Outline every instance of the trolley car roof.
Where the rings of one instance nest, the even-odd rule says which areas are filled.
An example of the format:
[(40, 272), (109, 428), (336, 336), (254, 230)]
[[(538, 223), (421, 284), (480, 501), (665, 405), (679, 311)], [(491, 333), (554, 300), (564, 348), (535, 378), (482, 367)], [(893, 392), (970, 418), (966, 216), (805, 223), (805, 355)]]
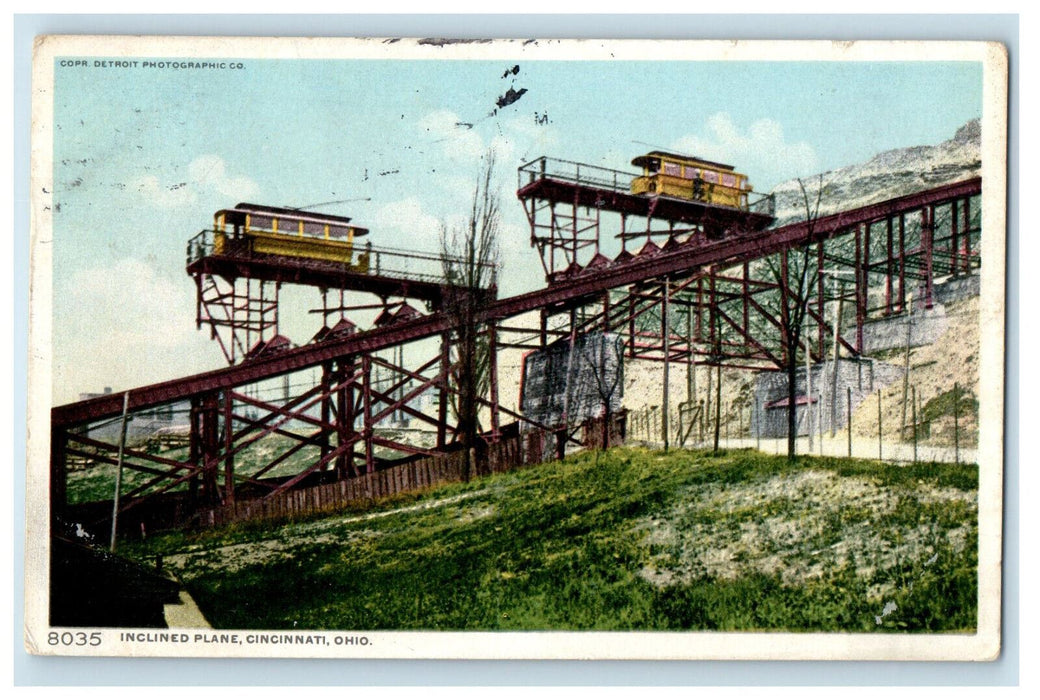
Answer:
[(720, 163), (693, 156), (678, 154), (655, 150), (645, 155), (638, 156), (631, 161), (631, 164), (638, 167), (649, 167), (653, 159), (666, 159), (694, 163), (729, 171), (734, 170), (735, 166)]
[(281, 207), (277, 207), (241, 202), (231, 209), (220, 210), (216, 214), (227, 213), (236, 213), (272, 217), (283, 219), (323, 225), (327, 224), (338, 227), (349, 226), (355, 229), (355, 236), (366, 235), (369, 230), (350, 224), (352, 218), (341, 216), (308, 212), (296, 209)]

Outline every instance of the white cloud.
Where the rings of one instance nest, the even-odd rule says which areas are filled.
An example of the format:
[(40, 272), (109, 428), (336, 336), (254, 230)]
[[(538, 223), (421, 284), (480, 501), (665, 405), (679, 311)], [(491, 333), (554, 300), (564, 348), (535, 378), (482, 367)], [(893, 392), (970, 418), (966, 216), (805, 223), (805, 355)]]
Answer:
[(499, 296), (505, 296), (518, 294), (542, 287), (545, 283), (545, 272), (541, 265), (538, 254), (530, 247), (530, 230), (526, 225), (502, 220), (500, 225), (499, 246), (499, 263), (500, 267)]
[(64, 307), (77, 307), (79, 311), (69, 314), (78, 318), (80, 323), (105, 337), (105, 343), (113, 346), (158, 345), (162, 346), (179, 343), (178, 329), (194, 330), (193, 288), (186, 276), (182, 285), (159, 275), (151, 265), (135, 259), (121, 259), (105, 267), (97, 267), (79, 271), (73, 275), (70, 284), (75, 296), (60, 302)]
[(812, 146), (805, 142), (786, 142), (781, 124), (771, 119), (761, 119), (754, 122), (745, 130), (741, 130), (733, 121), (729, 114), (720, 112), (709, 117), (701, 134), (688, 135), (676, 140), (671, 146), (673, 150), (731, 164), (739, 171), (747, 174), (758, 191), (767, 191), (781, 181), (797, 176), (810, 174), (818, 170), (818, 158)]
[(164, 182), (154, 175), (146, 175), (131, 181), (129, 185), (130, 191), (136, 192), (149, 203), (162, 208), (178, 208), (193, 204), (201, 197), (215, 194), (240, 201), (253, 199), (259, 191), (259, 186), (247, 177), (228, 175), (224, 160), (217, 155), (204, 155), (196, 158), (182, 171), (181, 170), (168, 182)]
[(188, 167), (188, 171), (192, 186), (202, 190), (209, 190), (234, 199), (253, 199), (259, 190), (258, 184), (246, 177), (235, 177), (227, 175), (224, 160), (217, 155), (204, 155), (195, 159)]
[(54, 399), (59, 402), (75, 400), (79, 392), (98, 391), (102, 386), (133, 387), (220, 366), (220, 354), (215, 342), (195, 329), (193, 284), (186, 275), (180, 280), (161, 276), (153, 266), (137, 259), (120, 259), (105, 265), (79, 271), (55, 288), (54, 331)]
[(374, 233), (395, 232), (403, 235), (402, 240), (418, 241), (431, 237), (436, 241), (439, 234), (441, 224), (439, 220), (424, 210), (418, 198), (410, 197), (405, 199), (388, 203), (379, 208), (374, 215), (372, 228)]

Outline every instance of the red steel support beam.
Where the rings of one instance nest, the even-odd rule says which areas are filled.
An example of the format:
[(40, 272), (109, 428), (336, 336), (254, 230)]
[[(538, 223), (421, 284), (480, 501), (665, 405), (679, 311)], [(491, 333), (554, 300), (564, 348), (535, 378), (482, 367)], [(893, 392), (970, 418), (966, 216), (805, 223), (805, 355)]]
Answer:
[(855, 277), (856, 325), (856, 354), (862, 354), (864, 343), (864, 326), (866, 318), (867, 295), (866, 282), (866, 272), (865, 253), (863, 243), (863, 224), (855, 226)]
[[(200, 397), (191, 397), (191, 405), (189, 415), (189, 452), (188, 461), (193, 465), (197, 467), (201, 450), (201, 430), (199, 426), (201, 407)], [(189, 486), (189, 490), (192, 500), (195, 498), (198, 484), (195, 475), (196, 471), (192, 471), (192, 478)]]
[[(172, 471), (163, 472), (157, 469), (142, 467), (124, 462), (125, 466), (154, 474), (168, 475), (173, 472), (185, 469), (196, 469), (195, 465), (155, 455), (128, 447), (123, 448), (124, 457), (152, 462), (173, 468)], [(114, 453), (118, 451), (118, 445), (110, 444), (85, 436), (72, 433), (67, 436), (67, 442), (93, 448), (96, 452), (92, 454), (100, 461), (105, 461), (102, 452), (109, 452)], [(117, 459), (111, 459), (109, 463), (116, 464)]]
[[(502, 319), (583, 296), (717, 263), (724, 265), (762, 257), (796, 244), (804, 244), (810, 232), (814, 240), (822, 240), (859, 222), (876, 219), (932, 204), (981, 192), (981, 179), (974, 179), (820, 218), (811, 229), (803, 222), (739, 238), (708, 242), (701, 246), (685, 246), (645, 259), (638, 257), (613, 269), (597, 270), (596, 274), (560, 280), (547, 288), (491, 302), (484, 309), (485, 318)], [(349, 354), (360, 354), (435, 335), (448, 329), (451, 321), (442, 314), (434, 314), (385, 328), (356, 334), (349, 337), (289, 350), (271, 357), (259, 358), (239, 365), (136, 389), (131, 395), (130, 410), (137, 410), (224, 388), (237, 386), (317, 365), (326, 360)], [(72, 426), (115, 415), (122, 411), (121, 392), (52, 408), (52, 426)]]
[(373, 427), (385, 418), (400, 410), (404, 407), (408, 413), (419, 413), (410, 407), (406, 406), (407, 402), (420, 395), (438, 382), (444, 379), (439, 377), (429, 378), (419, 384), (400, 397), (394, 397), (392, 393), (406, 382), (402, 382), (383, 394), (370, 386), (369, 391), (370, 396), (378, 399), (387, 406), (370, 416), (370, 421)]
[[(66, 446), (66, 452), (68, 455), (81, 457), (98, 463), (118, 466), (120, 463), (116, 457), (112, 457), (105, 454), (92, 453), (76, 447)], [(165, 472), (157, 468), (147, 467), (143, 465), (134, 463), (125, 458), (121, 465), (125, 469), (163, 478), (164, 480), (170, 476), (170, 472)]]
[[(303, 441), (316, 447), (320, 448), (321, 442), (320, 437), (313, 437), (308, 435), (304, 435), (280, 428), (269, 429), (264, 420), (256, 420), (241, 414), (233, 414), (233, 420), (247, 428), (236, 433), (236, 440), (254, 430), (262, 431), (265, 436), (271, 434), (289, 438), (294, 441)], [(278, 414), (274, 413), (267, 417), (268, 419)], [(240, 451), (240, 448), (234, 448), (236, 453)], [(320, 435), (322, 431), (318, 430), (315, 434)]]
[(893, 273), (894, 237), (892, 217), (886, 218), (886, 271), (885, 294), (885, 316), (893, 314), (893, 281), (892, 279)]
[(323, 425), (321, 432), (320, 445), (320, 458), (324, 459), (331, 450), (330, 445), (330, 436), (328, 428), (331, 422), (332, 405), (331, 404), (332, 362), (327, 362), (322, 364), (321, 370), (320, 389), (321, 398), (320, 407), (320, 419)]
[(235, 463), (233, 451), (233, 405), (232, 392), (226, 390), (223, 394), (223, 422), (224, 444), (224, 501), (226, 505), (233, 505), (235, 501), (235, 486), (234, 481)]
[(200, 428), (201, 432), (201, 451), (200, 458), (203, 471), (202, 496), (206, 503), (217, 503), (217, 482), (216, 473), (220, 450), (219, 427), (219, 397), (217, 393), (212, 392), (202, 396), (202, 404)]
[(950, 267), (953, 275), (957, 277), (959, 262), (959, 230), (958, 201), (954, 199), (951, 203), (951, 229), (950, 258)]
[(742, 268), (742, 285), (743, 297), (742, 301), (743, 325), (744, 332), (747, 333), (749, 326), (749, 311), (750, 305), (749, 301), (750, 297), (749, 276), (750, 273), (749, 268), (750, 262), (744, 261)]
[[(296, 397), (286, 404), (279, 406), (235, 392), (233, 397), (242, 403), (266, 410), (270, 414), (256, 421), (250, 421), (247, 427), (236, 433), (234, 438), (236, 443), (256, 428), (260, 428), (263, 432), (257, 437), (265, 437), (272, 432), (292, 437), (296, 436), (279, 428), (293, 419), (326, 430), (330, 430), (334, 427), (331, 423), (309, 416), (306, 412), (322, 401), (321, 384)], [(272, 424), (267, 424), (277, 416), (281, 418)], [(235, 450), (240, 450), (243, 445), (239, 445)], [(314, 441), (320, 444), (319, 440)]]
[(630, 289), (628, 301), (628, 329), (629, 341), (628, 343), (630, 355), (634, 354), (635, 350), (636, 334), (635, 321), (636, 317), (635, 310), (635, 301), (634, 296), (635, 292), (634, 287)]
[(794, 340), (791, 336), (790, 309), (789, 266), (788, 251), (785, 249), (780, 252), (780, 293), (781, 299), (780, 308), (781, 314), (780, 325), (783, 350), (783, 361), (785, 366), (790, 360), (790, 354), (797, 354), (797, 349), (794, 345)]
[[(817, 245), (816, 268), (816, 279), (817, 287), (816, 291), (817, 315), (824, 316), (824, 265), (825, 261), (824, 250), (824, 244), (821, 240)], [(825, 353), (825, 331), (823, 325), (817, 324), (817, 355), (822, 358)]]
[[(319, 433), (317, 430), (309, 439), (299, 441), (298, 443), (287, 449), (269, 462), (258, 469), (250, 475), (249, 481), (253, 483), (263, 483), (258, 481), (263, 475), (271, 471), (316, 440)], [(268, 484), (264, 484), (269, 488), (275, 488), (277, 485), (272, 486)]]
[(869, 276), (871, 269), (871, 237), (872, 223), (868, 222), (862, 225), (863, 235), (863, 266), (864, 288), (869, 290), (869, 284), (870, 280)]
[(964, 241), (965, 249), (963, 257), (963, 270), (965, 274), (970, 274), (971, 270), (971, 202), (970, 196), (964, 198)]
[(374, 428), (372, 418), (371, 368), (371, 358), (367, 355), (363, 355), (362, 361), (363, 400), (364, 420), (363, 437), (365, 445), (365, 473), (372, 473), (375, 467), (373, 445)]
[(719, 332), (717, 320), (718, 306), (716, 292), (716, 271), (713, 265), (709, 269), (709, 343), (712, 348), (712, 353), (717, 354), (717, 349), (721, 340), (719, 336)]
[[(439, 389), (438, 421), (437, 434), (437, 448), (443, 449), (447, 441), (446, 430), (448, 406), (447, 380)], [(450, 362), (450, 334), (446, 332), (441, 335), (440, 350), (440, 373), (445, 377), (449, 376), (451, 371)], [(544, 315), (543, 317), (543, 328), (544, 326)]]
[(922, 223), (922, 230), (921, 234), (925, 260), (925, 308), (930, 310), (933, 306), (933, 254), (934, 232), (934, 220), (935, 208), (932, 204), (921, 209)]
[(781, 362), (780, 358), (771, 353), (766, 347), (759, 342), (733, 319), (720, 308), (717, 308), (713, 311), (732, 328), (750, 345), (754, 347), (766, 358), (779, 366)]
[[(354, 357), (350, 356), (339, 362), (337, 380), (340, 387), (337, 394), (337, 414), (336, 418), (337, 434), (337, 445), (341, 446), (348, 443), (354, 431), (354, 382), (344, 383), (345, 378), (354, 375)], [(352, 450), (337, 459), (336, 468), (339, 479), (356, 476), (353, 452)]]
[(905, 287), (906, 277), (906, 247), (905, 224), (905, 215), (900, 212), (899, 217), (898, 237), (899, 255), (899, 299), (898, 306), (901, 313), (906, 311), (906, 291)]

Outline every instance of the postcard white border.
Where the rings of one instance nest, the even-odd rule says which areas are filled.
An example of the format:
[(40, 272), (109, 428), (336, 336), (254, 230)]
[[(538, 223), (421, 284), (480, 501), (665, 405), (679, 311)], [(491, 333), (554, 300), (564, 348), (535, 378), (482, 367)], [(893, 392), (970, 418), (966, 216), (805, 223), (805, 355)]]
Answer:
[[(32, 89), (30, 293), (28, 439), (26, 484), (25, 637), (29, 652), (108, 656), (417, 658), (472, 659), (937, 660), (989, 660), (998, 656), (1000, 645), (1003, 448), (1005, 234), (1006, 219), (1007, 56), (1002, 45), (982, 42), (828, 41), (547, 40), (530, 43), (519, 40), (422, 45), (412, 39), (389, 43), (379, 39), (281, 39), (267, 38), (66, 36), (41, 39), (36, 44)], [(49, 470), (51, 255), (50, 182), (52, 157), (53, 61), (57, 56), (299, 58), (595, 60), (982, 61), (984, 68), (983, 144), (983, 249), (980, 371), (979, 502), (979, 631), (973, 635), (911, 634), (647, 633), (504, 632), (500, 633), (314, 632), (318, 635), (367, 637), (368, 645), (266, 649), (238, 644), (118, 642), (119, 630), (101, 629), (105, 642), (98, 647), (54, 648), (41, 643), (47, 630), (47, 507)]]

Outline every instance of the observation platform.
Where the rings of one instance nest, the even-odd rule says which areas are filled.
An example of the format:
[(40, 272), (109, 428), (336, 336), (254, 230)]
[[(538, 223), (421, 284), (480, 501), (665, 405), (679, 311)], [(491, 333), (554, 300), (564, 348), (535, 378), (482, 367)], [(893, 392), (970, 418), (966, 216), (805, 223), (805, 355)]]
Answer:
[[(518, 186), (517, 197), (521, 200), (539, 200), (613, 212), (628, 216), (638, 216), (701, 227), (708, 233), (721, 233), (727, 231), (751, 232), (763, 230), (773, 222), (774, 201), (771, 195), (763, 195), (751, 202), (746, 210), (692, 199), (685, 199), (657, 194), (632, 194), (630, 183), (641, 175), (571, 161), (541, 157), (518, 168)], [(645, 232), (631, 232), (631, 236), (645, 235)]]
[(216, 275), (231, 283), (240, 278), (316, 287), (324, 289), (367, 292), (382, 297), (401, 297), (439, 304), (446, 288), (443, 275), (441, 257), (435, 254), (370, 246), (356, 246), (356, 251), (367, 256), (364, 268), (348, 262), (254, 252), (245, 247), (228, 246), (224, 253), (216, 253), (215, 238), (220, 232), (205, 229), (191, 239), (187, 246), (186, 272), (191, 276)]

